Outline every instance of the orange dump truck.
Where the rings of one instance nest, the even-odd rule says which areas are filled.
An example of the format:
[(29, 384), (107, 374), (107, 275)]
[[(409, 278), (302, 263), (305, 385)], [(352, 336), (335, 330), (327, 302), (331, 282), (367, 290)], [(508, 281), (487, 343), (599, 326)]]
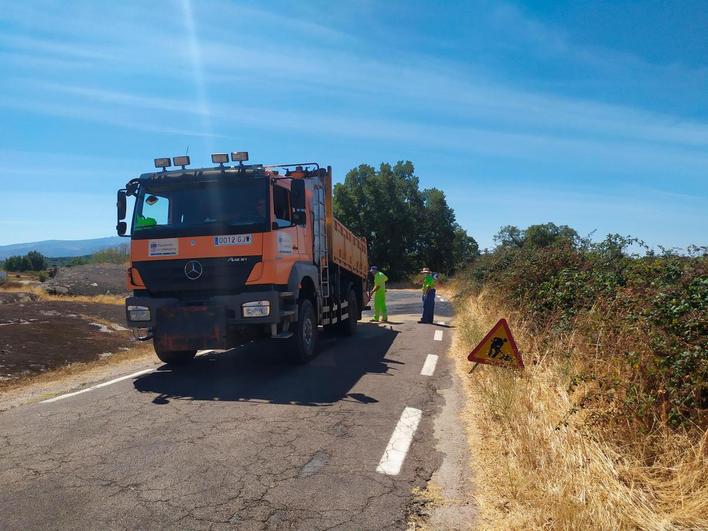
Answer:
[(246, 164), (247, 152), (231, 152), (231, 166), (228, 154), (212, 154), (213, 167), (188, 169), (189, 157), (155, 159), (156, 172), (142, 174), (118, 191), (118, 235), (128, 234), (127, 197), (136, 197), (130, 225), (131, 264), (126, 276), (131, 295), (126, 301), (126, 321), (140, 339), (153, 341), (156, 354), (163, 362), (173, 364), (189, 362), (199, 349), (228, 349), (257, 334), (289, 342), (286, 352), (294, 362), (306, 362), (316, 354), (320, 324), (347, 336), (355, 333), (362, 309), (368, 304), (367, 287), (368, 264), (365, 239), (356, 236), (332, 216), (332, 167), (324, 168), (315, 163), (270, 166)]

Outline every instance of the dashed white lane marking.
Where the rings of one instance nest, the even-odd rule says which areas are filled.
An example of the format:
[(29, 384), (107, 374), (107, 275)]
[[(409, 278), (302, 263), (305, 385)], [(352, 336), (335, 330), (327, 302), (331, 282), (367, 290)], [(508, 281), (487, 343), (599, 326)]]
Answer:
[(110, 385), (151, 372), (155, 370), (151, 368), (140, 371), (127, 375), (80, 390), (44, 400), (40, 403), (50, 403), (75, 396)]
[(438, 359), (438, 355), (428, 354), (427, 356), (420, 374), (427, 376), (432, 376), (435, 370)]
[(412, 440), (422, 416), (422, 411), (416, 408), (406, 407), (403, 412), (397, 424), (376, 470), (379, 473), (390, 475), (397, 475), (400, 471), (411, 444)]
[(442, 341), (443, 339), (443, 331), (441, 330), (436, 330), (434, 334), (434, 340), (437, 341)]

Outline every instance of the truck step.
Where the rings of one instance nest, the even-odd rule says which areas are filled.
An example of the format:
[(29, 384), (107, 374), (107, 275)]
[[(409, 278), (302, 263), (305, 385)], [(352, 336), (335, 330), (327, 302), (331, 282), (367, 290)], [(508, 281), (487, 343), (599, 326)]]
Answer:
[(291, 338), (294, 334), (295, 333), (288, 331), (290, 332), (282, 332), (276, 335), (272, 336), (270, 336), (274, 339), (287, 339)]
[(281, 317), (291, 317), (295, 315), (295, 310), (282, 310), (280, 313)]
[(281, 298), (294, 298), (294, 293), (292, 292), (281, 292), (280, 295)]

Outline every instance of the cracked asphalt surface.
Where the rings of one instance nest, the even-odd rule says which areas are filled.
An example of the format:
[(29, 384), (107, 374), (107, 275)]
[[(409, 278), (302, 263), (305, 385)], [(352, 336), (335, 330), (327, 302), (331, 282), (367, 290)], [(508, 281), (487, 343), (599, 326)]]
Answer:
[[(187, 367), (173, 370), (162, 367), (150, 373), (52, 403), (34, 403), (0, 413), (0, 529), (120, 529), (125, 528), (258, 529), (405, 529), (412, 487), (423, 487), (443, 459), (435, 449), (433, 422), (442, 405), (438, 389), (450, 386), (450, 367), (444, 355), (453, 331), (441, 326), (416, 324), (421, 298), (416, 290), (389, 290), (389, 326), (362, 321), (354, 338), (323, 337), (321, 355), (306, 366), (294, 367), (281, 360), (279, 342), (255, 342), (230, 351), (204, 354)], [(399, 476), (385, 476), (375, 470), (404, 407), (421, 408), (423, 416)], [(427, 354), (441, 355), (434, 377), (419, 375)], [(449, 303), (436, 302), (436, 318), (449, 321), (451, 309)], [(443, 342), (433, 340), (434, 330), (445, 330)]]

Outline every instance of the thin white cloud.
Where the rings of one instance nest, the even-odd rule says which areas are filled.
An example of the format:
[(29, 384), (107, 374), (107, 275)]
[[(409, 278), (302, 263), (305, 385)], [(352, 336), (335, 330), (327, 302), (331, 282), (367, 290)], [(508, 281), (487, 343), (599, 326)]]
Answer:
[[(340, 48), (315, 46), (307, 38), (278, 40), (276, 31), (313, 23), (217, 1), (198, 11), (202, 22), (241, 21), (239, 30), (227, 34), (209, 29), (200, 32), (200, 53), (211, 102), (208, 106), (182, 96), (165, 97), (99, 86), (87, 75), (83, 83), (41, 79), (18, 81), (34, 87), (36, 93), (7, 94), (0, 106), (157, 133), (207, 137), (212, 135), (204, 121), (211, 119), (217, 133), (228, 136), (237, 127), (273, 131), (292, 131), (304, 135), (333, 135), (337, 137), (384, 140), (464, 153), (537, 160), (558, 157), (558, 165), (580, 164), (624, 170), (698, 172), (707, 164), (708, 123), (622, 106), (529, 91), (468, 74), (467, 66), (409, 54), (391, 59), (364, 57)], [(163, 25), (153, 23), (162, 9), (129, 3), (102, 33), (92, 27), (83, 37), (92, 41), (95, 58), (119, 52), (127, 63), (117, 66), (118, 73), (128, 71), (134, 76), (189, 77), (189, 48), (183, 29), (173, 20)], [(514, 21), (527, 37), (566, 52), (568, 43), (542, 26), (522, 19)], [(74, 32), (85, 25), (95, 25), (100, 11), (87, 9), (56, 31)], [(290, 91), (318, 98), (328, 109), (313, 111), (307, 104), (294, 107), (281, 97)], [(44, 56), (48, 41), (31, 39), (15, 43)], [(336, 41), (354, 38), (304, 25), (318, 38)], [(76, 49), (59, 49), (52, 58), (76, 59)], [(268, 20), (277, 30), (268, 33), (256, 24)], [(57, 21), (39, 13), (40, 26)], [(183, 117), (194, 116), (197, 123), (185, 127)], [(49, 103), (45, 91), (55, 93)]]
[[(268, 131), (283, 130), (315, 135), (325, 134), (343, 137), (390, 141), (454, 151), (534, 160), (547, 160), (561, 152), (566, 160), (571, 157), (578, 163), (599, 167), (610, 161), (618, 167), (668, 171), (675, 167), (684, 172), (699, 171), (708, 165), (708, 153), (688, 146), (669, 144), (658, 146), (642, 142), (641, 134), (622, 138), (610, 134), (591, 136), (584, 134), (569, 135), (540, 126), (535, 128), (501, 128), (497, 126), (466, 124), (452, 126), (433, 120), (405, 120), (375, 116), (356, 116), (349, 110), (341, 112), (301, 111), (213, 102), (211, 110), (191, 104), (189, 100), (162, 98), (101, 89), (51, 83), (42, 86), (33, 81), (28, 85), (77, 97), (68, 104), (10, 99), (0, 100), (0, 106), (26, 110), (152, 132), (202, 137), (227, 136), (231, 127), (245, 126)], [(229, 126), (223, 125), (214, 133), (179, 125), (187, 114), (203, 116), (205, 112), (212, 119), (225, 121)], [(142, 115), (136, 108), (163, 113), (146, 119), (129, 118), (130, 114)], [(636, 122), (630, 127), (641, 128), (641, 124)], [(307, 131), (303, 131), (303, 124), (308, 124)], [(663, 134), (659, 125), (653, 126)]]
[(109, 108), (92, 106), (78, 102), (68, 106), (60, 102), (44, 102), (36, 100), (5, 98), (0, 99), (0, 108), (23, 111), (39, 115), (46, 115), (104, 124), (111, 126), (161, 134), (200, 137), (217, 137), (221, 135), (187, 127), (176, 124), (172, 126), (165, 125), (146, 119), (133, 119), (124, 117)]
[(80, 60), (69, 58), (59, 57), (39, 56), (35, 54), (24, 52), (0, 52), (0, 63), (6, 70), (11, 67), (36, 73), (40, 72), (46, 75), (47, 72), (53, 72), (60, 71), (60, 73), (73, 70), (74, 71), (89, 68), (91, 63), (85, 60)]
[(55, 39), (47, 39), (6, 33), (8, 34), (0, 34), (0, 47), (36, 55), (56, 56), (86, 60), (107, 61), (107, 60), (114, 61), (121, 57), (117, 54), (112, 54), (105, 51), (96, 49), (80, 42), (67, 42), (63, 40)]
[(101, 104), (106, 104), (121, 107), (146, 109), (158, 111), (177, 112), (184, 114), (190, 114), (199, 115), (203, 114), (210, 115), (210, 111), (200, 106), (190, 105), (190, 100), (145, 95), (115, 90), (51, 82), (24, 78), (16, 81), (37, 90), (56, 92), (79, 97), (85, 101), (91, 101)]
[(674, 64), (661, 64), (651, 63), (632, 53), (605, 48), (584, 46), (573, 43), (572, 37), (559, 28), (545, 24), (523, 12), (520, 8), (507, 2), (497, 1), (491, 10), (492, 20), (513, 39), (517, 46), (526, 48), (533, 47), (538, 55), (547, 56), (564, 56), (572, 59), (575, 63), (586, 64), (601, 70), (618, 69), (642, 70), (656, 75), (673, 74), (704, 76), (708, 75), (708, 68)]
[[(240, 30), (226, 35), (206, 30), (201, 32), (200, 48), (207, 83), (214, 86), (214, 93), (228, 91), (231, 84), (278, 82), (286, 90), (313, 92), (342, 101), (342, 105), (351, 109), (367, 105), (367, 97), (390, 98), (393, 105), (410, 105), (438, 116), (438, 121), (452, 117), (478, 127), (504, 131), (577, 138), (609, 137), (627, 141), (665, 143), (689, 149), (708, 147), (708, 124), (630, 108), (515, 89), (483, 79), (470, 78), (458, 63), (446, 63), (419, 56), (408, 56), (395, 62), (359, 57), (345, 51), (308, 46), (308, 39), (284, 44), (278, 39), (262, 38), (263, 30), (248, 32), (254, 26), (242, 24)], [(110, 41), (130, 61), (130, 70), (182, 76), (186, 74), (182, 64), (191, 57), (184, 34), (173, 26), (155, 27), (145, 34), (141, 32), (155, 14), (133, 4), (134, 17), (120, 17), (106, 31), (111, 38), (98, 40), (90, 53), (98, 57), (116, 54), (100, 47)], [(335, 40), (352, 39), (308, 21), (293, 19), (265, 11), (216, 1), (201, 5), (201, 20), (219, 19), (236, 21), (269, 22), (280, 30), (298, 26)], [(517, 10), (503, 5), (497, 10), (529, 37), (562, 50), (570, 48), (566, 41), (538, 23), (524, 19)], [(208, 111), (203, 104), (181, 107), (186, 113), (205, 115)], [(28, 39), (25, 43), (41, 50), (45, 49), (48, 41)], [(153, 98), (152, 108), (162, 108), (171, 104)], [(83, 25), (91, 22), (90, 14), (84, 13), (77, 23)], [(122, 93), (124, 103), (143, 96)], [(66, 57), (76, 57), (75, 46), (67, 46)], [(102, 96), (94, 90), (93, 97)], [(420, 123), (430, 123), (430, 117)]]

